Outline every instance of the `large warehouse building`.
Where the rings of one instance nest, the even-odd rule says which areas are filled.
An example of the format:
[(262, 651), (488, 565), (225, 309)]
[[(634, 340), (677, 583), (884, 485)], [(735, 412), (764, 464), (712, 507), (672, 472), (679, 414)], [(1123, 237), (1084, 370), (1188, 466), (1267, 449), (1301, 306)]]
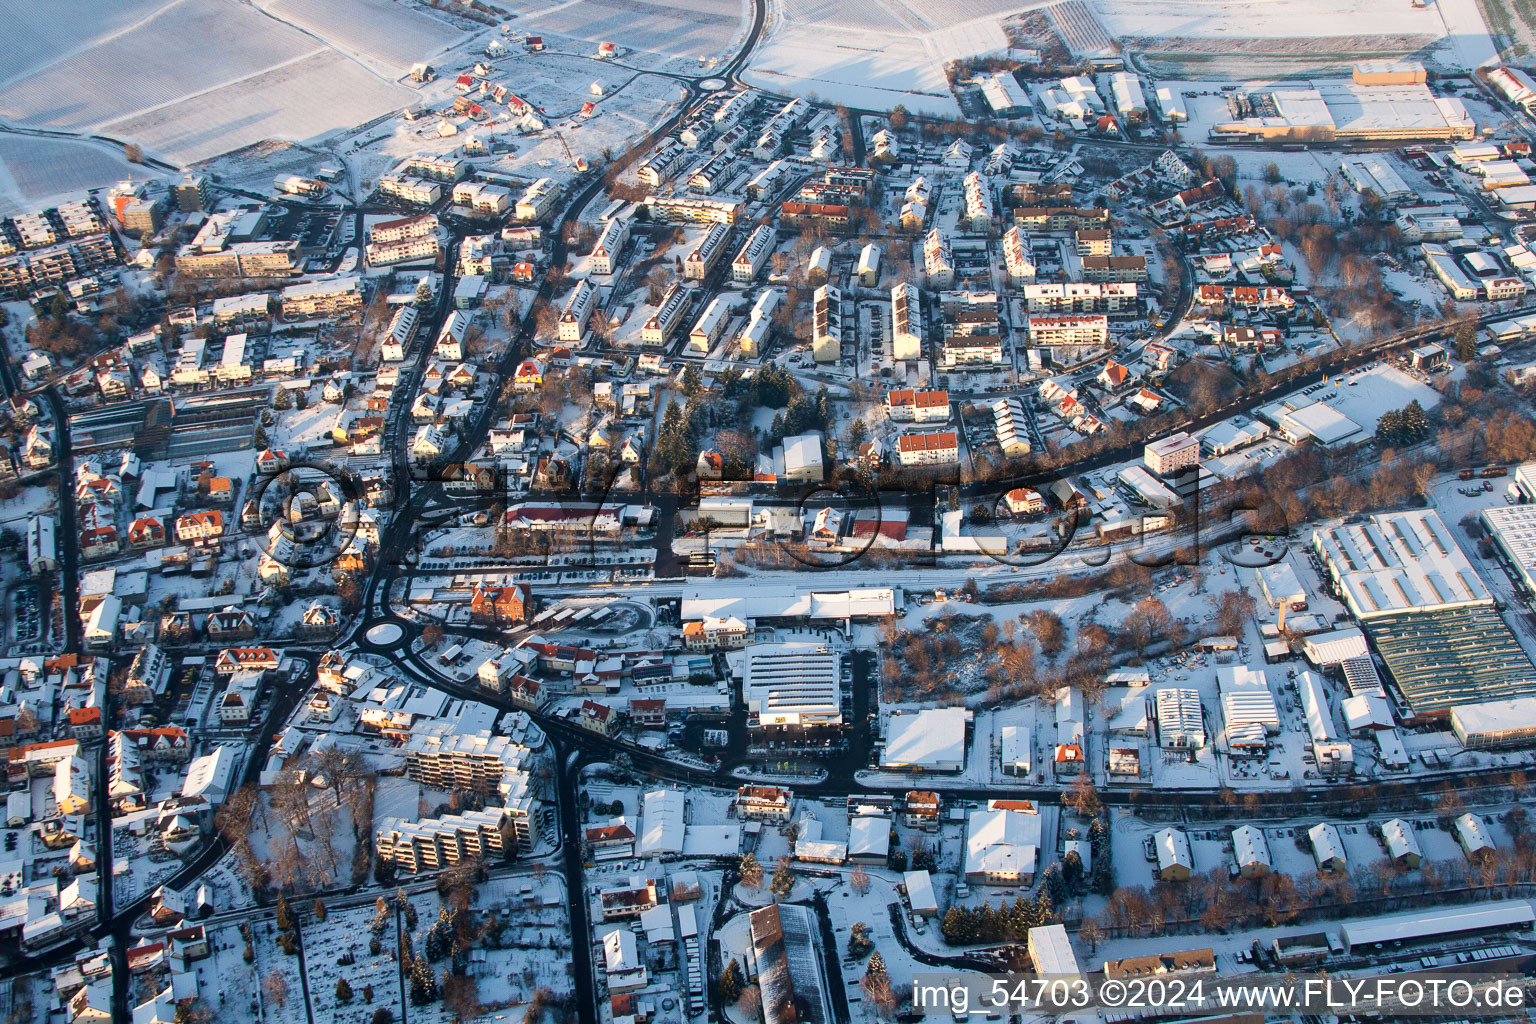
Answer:
[(1536, 671), (1496, 609), (1494, 599), (1436, 512), (1427, 509), (1374, 515), (1365, 522), (1315, 530), (1312, 544), (1342, 601), (1374, 642), (1412, 714), (1441, 714), (1456, 705), (1536, 694)]
[(1536, 744), (1536, 696), (1453, 706), (1450, 715), (1452, 730), (1463, 746), (1469, 749), (1491, 749)]
[(841, 727), (842, 723), (841, 654), (827, 645), (813, 642), (785, 642), (752, 645), (728, 656), (734, 665), (738, 665), (749, 728), (797, 734), (812, 730)]
[(1425, 82), (1423, 67), (1404, 65), (1396, 70), (1357, 67), (1352, 79), (1319, 81), (1292, 87), (1233, 93), (1229, 102), (1235, 118), (1212, 126), (1209, 137), (1217, 141), (1246, 139), (1282, 143), (1308, 143), (1470, 139), (1476, 135), (1476, 124), (1459, 98), (1435, 96)]
[(1531, 595), (1536, 593), (1536, 505), (1492, 506), (1481, 512), (1481, 518), (1502, 555)]
[(878, 620), (903, 610), (904, 600), (901, 590), (888, 587), (869, 587), (838, 591), (822, 590), (784, 585), (755, 583), (747, 589), (727, 582), (702, 581), (684, 586), (680, 609), (682, 622), (701, 621), (707, 617), (722, 618), (732, 616), (754, 622), (809, 623), (827, 625)]

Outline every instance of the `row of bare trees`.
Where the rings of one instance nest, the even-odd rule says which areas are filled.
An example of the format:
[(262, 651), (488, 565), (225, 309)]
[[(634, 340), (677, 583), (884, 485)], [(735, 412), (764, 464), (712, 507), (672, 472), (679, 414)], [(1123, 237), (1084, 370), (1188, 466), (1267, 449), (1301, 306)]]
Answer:
[[(291, 759), (265, 797), (255, 786), (245, 785), (231, 795), (215, 815), (215, 826), (234, 852), (240, 873), (257, 893), (274, 887), (281, 892), (295, 893), (324, 888), (345, 876), (355, 883), (367, 875), (376, 776), (359, 753), (331, 748)], [(352, 864), (342, 864), (336, 843), (343, 813), (350, 822), (358, 851)], [(268, 857), (259, 856), (251, 840), (257, 826), (267, 834)]]

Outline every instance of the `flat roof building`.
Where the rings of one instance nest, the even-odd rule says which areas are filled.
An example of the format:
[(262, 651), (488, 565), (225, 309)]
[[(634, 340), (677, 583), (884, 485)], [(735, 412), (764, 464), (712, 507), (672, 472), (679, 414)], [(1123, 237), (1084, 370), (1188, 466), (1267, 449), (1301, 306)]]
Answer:
[(1536, 742), (1536, 697), (1527, 696), (1510, 699), (1457, 705), (1450, 708), (1450, 721), (1453, 733), (1467, 749), (1486, 749), (1529, 745)]
[(1312, 544), (1342, 601), (1369, 634), (1415, 713), (1441, 713), (1455, 705), (1536, 694), (1536, 670), (1495, 608), (1494, 598), (1436, 513), (1430, 509), (1372, 515), (1366, 522), (1316, 529)]
[(1508, 564), (1517, 574), (1529, 594), (1536, 594), (1536, 505), (1508, 505), (1485, 508), (1480, 515), (1492, 538)]
[(1507, 930), (1529, 938), (1536, 916), (1529, 901), (1508, 900), (1467, 906), (1420, 908), (1407, 912), (1347, 922), (1339, 930), (1346, 952), (1353, 954), (1373, 947), (1380, 948), (1397, 943), (1467, 936), (1478, 933)]
[(880, 768), (888, 770), (931, 772), (960, 772), (965, 766), (967, 733), (973, 713), (967, 708), (951, 707), (908, 712), (898, 711), (888, 713), (884, 726), (885, 748), (880, 760)]
[(1030, 928), (1027, 939), (1027, 948), (1037, 976), (1044, 978), (1072, 978), (1081, 976), (1082, 972), (1071, 945), (1070, 938), (1064, 925), (1054, 924)]
[(742, 691), (747, 710), (749, 728), (801, 729), (842, 726), (841, 654), (825, 644), (809, 642), (785, 642), (751, 645), (742, 651)]

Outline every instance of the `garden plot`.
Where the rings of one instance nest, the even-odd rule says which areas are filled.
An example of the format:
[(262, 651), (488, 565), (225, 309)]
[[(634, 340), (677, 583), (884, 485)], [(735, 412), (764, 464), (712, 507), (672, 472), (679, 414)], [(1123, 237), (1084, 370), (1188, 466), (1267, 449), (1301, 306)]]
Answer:
[[(323, 922), (306, 912), (302, 926), (305, 970), (310, 988), (310, 1009), (315, 1018), (339, 1024), (366, 1024), (380, 1007), (388, 1007), (401, 1019), (399, 972), (394, 957), (396, 946), (395, 914), (391, 904), (384, 931), (378, 936), (379, 953), (372, 953), (370, 925), (376, 913), (372, 903), (352, 908), (332, 910)], [(346, 1003), (338, 1002), (336, 988), (339, 979), (345, 979), (352, 990), (352, 999)], [(340, 964), (338, 958), (354, 957), (352, 963)]]
[[(196, 964), (200, 990), (218, 1019), (257, 1019), (253, 1010), (259, 998), (260, 978), (255, 965), (246, 962), (244, 955), (245, 941), (236, 920), (220, 926), (209, 926), (206, 930), (211, 955)], [(262, 923), (253, 921), (251, 927), (256, 930), (256, 938), (267, 943), (277, 955), (282, 956), (273, 944), (274, 938), (266, 934)], [(298, 998), (295, 979), (294, 999)]]
[(499, 1009), (528, 1003), (537, 989), (546, 987), (558, 993), (570, 991), (571, 936), (565, 908), (567, 897), (563, 878), (548, 872), (540, 877), (537, 873), (506, 876), (491, 880), (481, 885), (476, 910), (495, 915), (504, 925), (497, 940), (488, 935), (483, 945), (471, 953), (470, 974), (476, 979), (479, 1001), (489, 1009)]

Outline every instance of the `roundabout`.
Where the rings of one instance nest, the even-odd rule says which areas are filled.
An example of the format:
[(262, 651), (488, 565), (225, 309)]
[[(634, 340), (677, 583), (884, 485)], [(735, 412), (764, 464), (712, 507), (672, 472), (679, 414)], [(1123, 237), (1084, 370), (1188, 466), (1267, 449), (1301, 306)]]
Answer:
[(403, 635), (403, 630), (398, 624), (387, 622), (372, 626), (365, 635), (372, 644), (383, 646), (394, 644), (400, 641)]

